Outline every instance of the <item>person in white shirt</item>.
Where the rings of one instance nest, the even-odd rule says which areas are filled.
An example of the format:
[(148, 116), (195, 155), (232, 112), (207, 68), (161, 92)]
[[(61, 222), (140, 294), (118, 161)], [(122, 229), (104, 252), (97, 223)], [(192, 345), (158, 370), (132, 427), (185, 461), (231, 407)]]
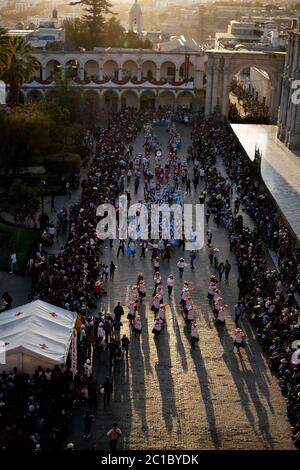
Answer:
[(15, 272), (13, 271), (17, 269), (17, 256), (15, 251), (14, 250), (11, 254), (10, 258), (11, 262), (11, 269), (10, 274), (12, 274)]
[(245, 346), (244, 339), (245, 335), (241, 328), (236, 328), (235, 332), (234, 333), (234, 347), (236, 347), (238, 351), (238, 353), (240, 352), (240, 348), (244, 348)]
[(167, 279), (167, 283), (168, 295), (171, 296), (172, 294), (173, 289), (175, 282), (174, 277), (173, 275), (169, 275), (169, 277)]
[(194, 320), (191, 324), (191, 343), (193, 350), (195, 347), (195, 345), (198, 341), (199, 343), (199, 333), (197, 327), (197, 325), (195, 321)]
[(187, 265), (187, 264), (184, 259), (185, 258), (180, 258), (179, 263), (178, 261), (177, 265), (179, 269), (179, 273), (181, 280), (183, 276), (184, 269)]
[(84, 365), (84, 374), (88, 379), (91, 376), (92, 372), (92, 367), (89, 359), (87, 359)]

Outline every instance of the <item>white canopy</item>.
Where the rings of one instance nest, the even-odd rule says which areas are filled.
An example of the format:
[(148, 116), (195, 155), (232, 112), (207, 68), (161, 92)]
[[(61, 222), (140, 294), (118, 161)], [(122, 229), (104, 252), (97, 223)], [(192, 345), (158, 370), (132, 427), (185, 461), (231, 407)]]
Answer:
[(72, 333), (76, 319), (76, 313), (75, 313), (38, 300), (13, 309), (0, 314), (0, 340), (5, 348), (5, 352), (6, 356), (5, 360), (6, 364), (0, 364), (0, 370), (10, 371), (15, 366), (21, 371), (28, 373), (33, 373), (38, 366), (47, 367), (52, 367), (57, 364), (65, 365), (70, 346)]

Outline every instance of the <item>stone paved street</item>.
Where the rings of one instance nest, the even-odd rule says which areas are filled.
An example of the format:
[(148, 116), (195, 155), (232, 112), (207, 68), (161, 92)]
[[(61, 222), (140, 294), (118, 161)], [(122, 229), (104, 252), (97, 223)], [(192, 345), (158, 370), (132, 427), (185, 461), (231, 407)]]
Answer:
[[(103, 259), (109, 263), (112, 259), (117, 265), (114, 281), (107, 281), (107, 294), (98, 307), (112, 311), (118, 300), (123, 304), (125, 312), (122, 333), (127, 333), (131, 337), (129, 360), (123, 364), (121, 373), (110, 372), (105, 358), (105, 365), (101, 364), (103, 358), (96, 354), (92, 372), (101, 384), (106, 375), (113, 376), (114, 390), (112, 403), (106, 409), (99, 402), (91, 439), (87, 441), (82, 438), (83, 428), (82, 420), (83, 409), (75, 410), (72, 440), (81, 449), (107, 449), (106, 433), (115, 420), (123, 431), (122, 448), (130, 449), (292, 449), (291, 428), (286, 415), (286, 406), (276, 378), (271, 371), (247, 321), (243, 318), (242, 326), (247, 335), (247, 346), (240, 357), (233, 350), (232, 336), (234, 322), (230, 314), (237, 299), (235, 258), (230, 254), (227, 232), (222, 228), (217, 229), (211, 218), (209, 227), (213, 232), (213, 242), (221, 250), (221, 260), (229, 259), (232, 266), (228, 285), (223, 279), (221, 284), (223, 301), (229, 305), (224, 332), (219, 335), (214, 325), (212, 313), (207, 301), (208, 276), (211, 271), (205, 247), (197, 256), (195, 271), (185, 268), (184, 278), (193, 282), (193, 300), (197, 308), (197, 318), (200, 340), (195, 350), (191, 350), (190, 343), (178, 305), (182, 282), (179, 278), (177, 264), (180, 256), (184, 256), (189, 264), (189, 252), (174, 252), (169, 266), (165, 261), (160, 270), (164, 283), (171, 272), (176, 276), (176, 285), (167, 310), (167, 324), (158, 342), (154, 342), (152, 332), (153, 314), (150, 309), (153, 286), (153, 269), (148, 252), (145, 260), (139, 258), (140, 250), (129, 261), (126, 255), (116, 258), (117, 244), (111, 249), (108, 242), (103, 244)], [(146, 281), (147, 295), (139, 310), (142, 317), (143, 331), (140, 341), (131, 335), (126, 318), (130, 287), (135, 284), (138, 272), (143, 272)], [(186, 152), (190, 144), (190, 129), (183, 126), (177, 126), (184, 142), (181, 152)], [(165, 128), (159, 127), (154, 129), (161, 143), (167, 144), (168, 135)], [(134, 145), (134, 152), (142, 151), (143, 137), (141, 132)], [(142, 184), (137, 199), (142, 199)], [(217, 166), (222, 169), (220, 161)]]

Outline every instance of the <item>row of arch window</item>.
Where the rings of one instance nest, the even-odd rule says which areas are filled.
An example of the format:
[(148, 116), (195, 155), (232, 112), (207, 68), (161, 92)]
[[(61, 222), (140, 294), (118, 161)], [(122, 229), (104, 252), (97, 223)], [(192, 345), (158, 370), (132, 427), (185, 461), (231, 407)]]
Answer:
[(139, 80), (153, 79), (160, 80), (182, 80), (187, 79), (192, 82), (194, 78), (194, 65), (190, 62), (187, 69), (184, 63), (178, 68), (172, 61), (166, 61), (158, 67), (153, 61), (145, 61), (139, 69), (137, 65), (134, 61), (126, 61), (121, 68), (115, 61), (111, 60), (105, 62), (102, 70), (96, 61), (91, 60), (86, 62), (82, 69), (78, 60), (70, 60), (63, 66), (56, 60), (49, 61), (44, 69), (41, 67), (37, 78), (48, 80), (57, 77), (79, 79), (107, 79), (112, 78), (121, 80), (129, 78)]

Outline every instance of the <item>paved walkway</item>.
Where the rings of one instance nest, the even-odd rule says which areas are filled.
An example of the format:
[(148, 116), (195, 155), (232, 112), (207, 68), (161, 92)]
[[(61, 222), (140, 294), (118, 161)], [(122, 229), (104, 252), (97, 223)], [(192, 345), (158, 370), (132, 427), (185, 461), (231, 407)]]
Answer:
[[(173, 254), (170, 264), (162, 264), (161, 271), (164, 283), (169, 273), (174, 273), (176, 280), (174, 292), (167, 309), (167, 325), (158, 343), (154, 342), (152, 333), (153, 315), (150, 309), (153, 286), (153, 270), (148, 252), (146, 260), (140, 259), (137, 251), (135, 258), (128, 260), (127, 256), (116, 258), (117, 245), (110, 249), (108, 242), (103, 244), (103, 258), (108, 264), (112, 259), (118, 265), (114, 281), (107, 281), (108, 295), (103, 298), (99, 308), (112, 309), (119, 300), (126, 311), (122, 333), (127, 333), (131, 338), (129, 360), (123, 364), (121, 373), (114, 373), (109, 370), (106, 357), (95, 356), (93, 373), (101, 384), (107, 374), (113, 377), (114, 393), (111, 405), (104, 410), (102, 403), (98, 405), (91, 438), (88, 442), (82, 438), (83, 427), (82, 422), (83, 408), (74, 412), (74, 425), (71, 440), (77, 444), (79, 449), (107, 449), (106, 433), (114, 421), (118, 422), (125, 436), (119, 446), (128, 449), (293, 449), (290, 426), (286, 414), (286, 407), (275, 376), (271, 372), (260, 347), (246, 320), (241, 320), (248, 339), (248, 345), (241, 358), (232, 349), (232, 334), (234, 323), (230, 313), (227, 314), (225, 330), (219, 335), (214, 326), (212, 313), (207, 301), (208, 276), (211, 270), (205, 248), (198, 255), (195, 272), (186, 267), (184, 278), (194, 283), (193, 300), (197, 308), (197, 321), (200, 334), (199, 346), (193, 352), (178, 306), (178, 302), (182, 284), (178, 277), (177, 260), (183, 255), (188, 263), (188, 252), (177, 252)], [(143, 324), (143, 331), (140, 342), (130, 334), (126, 317), (130, 288), (136, 282), (138, 272), (144, 272), (148, 296), (139, 308)], [(213, 241), (221, 251), (221, 260), (229, 259), (233, 267), (228, 284), (221, 283), (223, 301), (229, 305), (231, 313), (237, 298), (237, 272), (234, 256), (230, 253), (227, 233), (224, 228), (217, 229), (211, 219), (209, 227), (213, 230)], [(182, 149), (185, 153), (190, 144), (189, 138), (190, 130), (182, 126), (178, 126), (184, 142)], [(166, 146), (167, 136), (165, 128), (157, 127), (156, 132), (161, 142)], [(134, 145), (134, 152), (141, 151), (143, 141), (141, 132)], [(142, 186), (137, 198), (142, 199)], [(219, 161), (218, 166), (223, 169)]]
[(276, 139), (277, 126), (248, 124), (231, 124), (232, 129), (251, 160), (254, 160), (255, 148), (256, 145), (262, 153), (262, 162), (261, 171), (263, 179), (296, 236), (300, 241), (300, 152), (291, 152), (278, 143)]

